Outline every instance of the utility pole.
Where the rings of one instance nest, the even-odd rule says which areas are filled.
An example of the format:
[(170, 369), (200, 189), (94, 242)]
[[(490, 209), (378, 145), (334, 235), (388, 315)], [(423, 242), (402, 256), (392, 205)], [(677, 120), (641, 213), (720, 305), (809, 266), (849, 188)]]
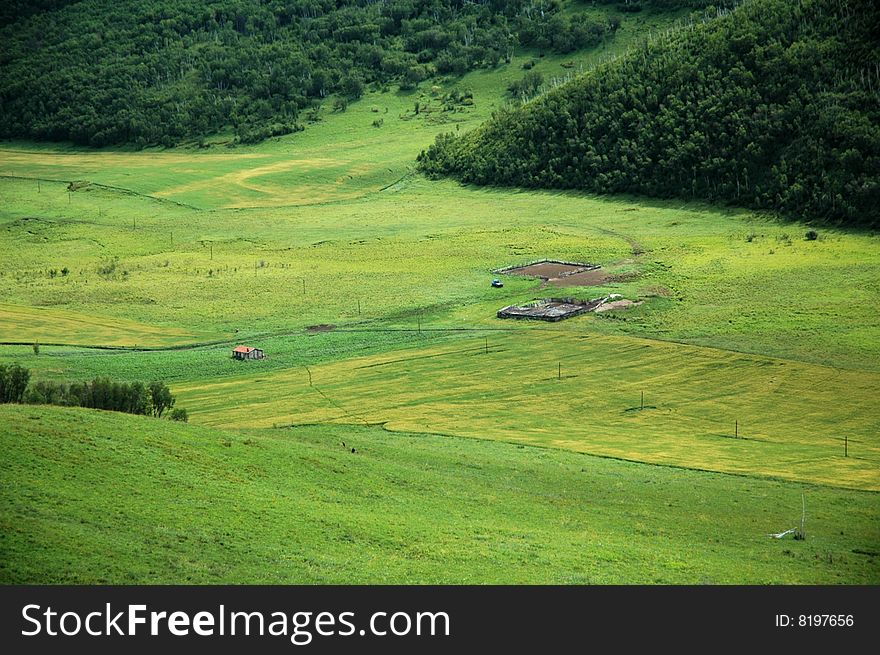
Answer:
[(735, 438), (738, 438), (738, 420), (736, 420), (735, 423)]
[(361, 313), (361, 306), (360, 299), (358, 299), (357, 302), (357, 310), (359, 316)]
[(805, 525), (805, 495), (802, 491), (802, 516), (800, 526), (800, 533), (799, 533), (801, 540), (806, 540)]
[(561, 360), (558, 364), (558, 379), (561, 380)]
[(845, 457), (848, 457), (848, 435), (845, 435)]
[(640, 410), (643, 410), (644, 408), (644, 391), (641, 391), (641, 397)]
[(212, 262), (213, 258), (213, 245), (211, 244), (209, 244), (210, 252), (210, 259)]
[(485, 354), (488, 354), (488, 338), (486, 335), (485, 340)]

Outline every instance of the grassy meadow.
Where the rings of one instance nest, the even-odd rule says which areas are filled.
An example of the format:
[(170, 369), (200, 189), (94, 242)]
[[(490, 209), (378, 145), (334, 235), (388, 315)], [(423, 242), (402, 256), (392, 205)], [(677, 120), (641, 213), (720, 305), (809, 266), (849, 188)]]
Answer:
[[(563, 451), (435, 435), (388, 432), (376, 427), (311, 426), (292, 429), (229, 432), (113, 413), (73, 409), (2, 406), (0, 410), (3, 476), (16, 475), (17, 485), (0, 487), (3, 529), (0, 533), (0, 578), (3, 582), (94, 583), (397, 583), (695, 583), (872, 583), (878, 580), (876, 494), (600, 459)], [(806, 541), (773, 541), (767, 534), (793, 527), (800, 519), (802, 493), (808, 508)]]
[[(0, 437), (3, 441), (0, 582), (20, 582), (877, 583), (880, 579), (880, 412), (874, 404), (880, 390), (880, 242), (874, 233), (787, 222), (741, 209), (645, 198), (474, 188), (415, 175), (414, 158), (439, 132), (471, 129), (505, 102), (504, 90), (530, 59), (547, 80), (598, 64), (672, 18), (646, 13), (627, 22), (612, 46), (563, 58), (519, 52), (509, 66), (421, 85), (416, 91), (372, 90), (342, 113), (327, 109), (305, 131), (252, 146), (235, 146), (222, 134), (201, 147), (138, 151), (0, 143), (0, 364), (21, 363), (39, 380), (165, 380), (190, 415), (190, 425), (76, 409), (0, 406)], [(595, 298), (611, 293), (642, 303), (632, 308), (550, 324), (498, 320), (499, 307), (553, 295)], [(596, 262), (616, 277), (600, 287), (544, 288), (540, 280), (505, 275), (502, 290), (488, 286), (497, 269), (544, 258)], [(775, 541), (766, 535), (795, 526), (803, 492), (808, 501), (807, 541)], [(237, 342), (262, 347), (267, 360), (235, 363), (228, 353)], [(472, 91), (474, 101), (443, 112), (443, 96), (455, 89)]]

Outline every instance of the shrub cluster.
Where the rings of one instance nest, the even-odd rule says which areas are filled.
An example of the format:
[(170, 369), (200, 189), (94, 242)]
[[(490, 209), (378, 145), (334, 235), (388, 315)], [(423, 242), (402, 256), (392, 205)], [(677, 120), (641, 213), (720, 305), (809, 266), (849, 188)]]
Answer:
[(100, 378), (85, 382), (62, 382), (42, 380), (29, 384), (31, 371), (14, 363), (13, 365), (0, 365), (0, 403), (44, 404), (92, 408), (141, 415), (150, 415), (160, 418), (167, 413), (172, 420), (187, 421), (189, 416), (184, 408), (174, 408), (175, 398), (164, 382), (156, 381), (146, 384), (139, 382), (121, 382)]

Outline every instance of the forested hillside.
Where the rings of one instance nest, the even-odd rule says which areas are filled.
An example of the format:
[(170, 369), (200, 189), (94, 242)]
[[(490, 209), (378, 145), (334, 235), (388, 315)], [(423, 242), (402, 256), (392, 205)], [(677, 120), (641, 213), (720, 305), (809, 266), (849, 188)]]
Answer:
[(428, 174), (453, 176), (473, 183), (579, 189), (599, 193), (629, 192), (664, 197), (702, 198), (779, 211), (790, 215), (874, 226), (880, 224), (880, 62), (880, 7), (872, 0), (748, 0), (729, 13), (714, 12), (671, 34), (654, 39), (638, 49), (516, 109), (499, 112), (487, 124), (461, 137), (443, 135), (419, 160)]
[(0, 5), (0, 26), (4, 26), (35, 14), (46, 11), (57, 9), (79, 0), (5, 0)]
[(514, 48), (521, 45), (565, 53), (612, 39), (619, 24), (615, 11), (586, 13), (564, 10), (559, 0), (388, 0), (82, 0), (12, 0), (0, 14), (0, 136), (70, 141), (93, 146), (121, 143), (169, 145), (233, 126), (244, 141), (297, 130), (314, 104), (333, 92), (352, 100), (360, 96), (367, 83), (394, 84), (405, 90), (436, 74), (458, 75), (479, 67), (493, 67), (509, 58)]

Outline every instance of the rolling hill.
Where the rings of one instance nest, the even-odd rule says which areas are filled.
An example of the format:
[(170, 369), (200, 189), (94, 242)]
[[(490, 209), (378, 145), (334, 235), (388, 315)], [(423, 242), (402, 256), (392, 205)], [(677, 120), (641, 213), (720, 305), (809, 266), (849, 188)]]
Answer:
[[(644, 465), (511, 444), (419, 434), (389, 433), (377, 427), (315, 426), (273, 431), (231, 432), (94, 410), (0, 405), (0, 441), (5, 455), (0, 463), (0, 583), (377, 583), (868, 583), (877, 581), (876, 494)], [(800, 517), (802, 492), (808, 501), (808, 541), (773, 541), (767, 534), (791, 527)]]
[(481, 184), (577, 189), (595, 193), (636, 193), (664, 197), (700, 198), (777, 211), (798, 217), (867, 226), (880, 224), (880, 72), (874, 64), (880, 53), (875, 36), (880, 28), (880, 8), (869, 0), (803, 0), (747, 0), (732, 11), (711, 13), (648, 41), (644, 45), (516, 109), (500, 111), (488, 123), (462, 136), (442, 135), (420, 158), (422, 170), (434, 175), (451, 175), (463, 181)]

